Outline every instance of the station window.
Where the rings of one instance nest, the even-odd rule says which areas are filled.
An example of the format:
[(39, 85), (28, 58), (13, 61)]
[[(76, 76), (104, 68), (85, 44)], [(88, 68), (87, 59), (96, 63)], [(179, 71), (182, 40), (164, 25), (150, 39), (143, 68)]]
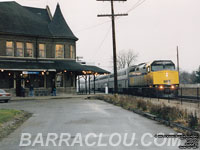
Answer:
[(26, 43), (26, 57), (33, 57), (33, 43)]
[(6, 44), (6, 56), (14, 56), (14, 43), (11, 41), (7, 41)]
[(41, 58), (45, 58), (46, 56), (46, 45), (44, 44), (39, 44), (39, 57)]
[(57, 44), (55, 48), (55, 58), (64, 58), (64, 45), (60, 44)]
[(134, 72), (135, 70), (135, 68), (134, 68), (130, 70), (130, 72)]
[(72, 45), (70, 45), (70, 58), (75, 59), (75, 47)]
[(24, 44), (21, 42), (16, 42), (16, 56), (19, 57), (24, 57)]

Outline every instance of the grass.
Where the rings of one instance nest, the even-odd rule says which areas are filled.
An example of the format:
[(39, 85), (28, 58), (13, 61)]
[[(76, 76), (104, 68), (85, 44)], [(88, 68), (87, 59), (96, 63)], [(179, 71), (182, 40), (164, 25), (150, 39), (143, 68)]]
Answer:
[(13, 119), (17, 116), (23, 113), (22, 111), (18, 110), (12, 110), (4, 109), (0, 109), (0, 125), (2, 125), (2, 124), (12, 120)]
[(20, 126), (20, 125), (30, 117), (31, 117), (32, 114), (29, 113), (22, 110), (5, 109), (0, 109), (0, 142), (1, 140), (1, 139), (7, 136)]

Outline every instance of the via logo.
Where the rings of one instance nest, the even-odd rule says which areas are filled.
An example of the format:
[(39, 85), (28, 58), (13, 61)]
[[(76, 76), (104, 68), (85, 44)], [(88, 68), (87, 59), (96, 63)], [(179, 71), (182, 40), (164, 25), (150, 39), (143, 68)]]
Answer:
[(168, 73), (166, 73), (166, 77), (168, 77)]

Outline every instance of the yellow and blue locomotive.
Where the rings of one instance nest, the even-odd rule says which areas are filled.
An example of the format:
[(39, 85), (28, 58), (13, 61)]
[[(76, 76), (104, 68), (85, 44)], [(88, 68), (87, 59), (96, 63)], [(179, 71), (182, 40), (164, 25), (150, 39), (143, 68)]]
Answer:
[[(149, 63), (142, 63), (138, 65), (132, 66), (125, 69), (121, 70), (118, 71), (118, 89), (120, 93), (126, 92), (133, 93), (142, 94), (148, 96), (174, 96), (178, 94), (179, 80), (179, 75), (177, 69), (176, 71), (175, 64), (170, 60), (156, 60)], [(98, 90), (104, 91), (105, 86), (109, 86), (107, 87), (111, 90), (111, 92), (114, 87), (114, 74), (109, 74), (111, 75), (101, 76), (97, 78), (96, 85), (95, 89)]]
[(179, 81), (179, 76), (178, 72), (175, 68), (175, 67), (174, 63), (170, 60), (158, 60), (148, 63), (143, 63), (136, 66), (131, 69), (130, 69), (128, 77), (129, 79), (129, 87), (132, 87), (140, 89), (140, 93), (141, 92), (146, 95), (168, 96), (172, 96), (177, 95), (178, 91)]

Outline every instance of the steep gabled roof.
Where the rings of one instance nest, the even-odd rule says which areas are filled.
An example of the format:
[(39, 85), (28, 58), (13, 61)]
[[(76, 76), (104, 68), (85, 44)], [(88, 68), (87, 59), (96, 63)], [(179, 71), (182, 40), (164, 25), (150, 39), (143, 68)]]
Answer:
[(41, 17), (31, 12), (15, 2), (1, 2), (0, 5), (0, 32), (14, 34), (26, 35), (39, 36), (37, 35), (45, 36), (49, 36), (50, 34), (50, 33), (47, 27), (48, 23), (48, 22)]
[(61, 38), (67, 38), (75, 40), (78, 40), (74, 35), (69, 27), (65, 21), (63, 16), (62, 15), (59, 5), (58, 5), (54, 16), (52, 20), (47, 9), (35, 8), (22, 6), (15, 2), (0, 2), (0, 33), (15, 35), (35, 36), (40, 37)]
[(23, 6), (25, 8), (29, 11), (30, 11), (36, 15), (37, 15), (41, 18), (49, 23), (51, 22), (51, 19), (46, 9), (39, 8), (35, 8), (31, 7)]
[(55, 13), (51, 22), (49, 25), (49, 29), (51, 33), (54, 37), (65, 37), (72, 38), (76, 40), (77, 40), (77, 39), (72, 32), (65, 20), (60, 9), (60, 7), (58, 3), (57, 6)]

